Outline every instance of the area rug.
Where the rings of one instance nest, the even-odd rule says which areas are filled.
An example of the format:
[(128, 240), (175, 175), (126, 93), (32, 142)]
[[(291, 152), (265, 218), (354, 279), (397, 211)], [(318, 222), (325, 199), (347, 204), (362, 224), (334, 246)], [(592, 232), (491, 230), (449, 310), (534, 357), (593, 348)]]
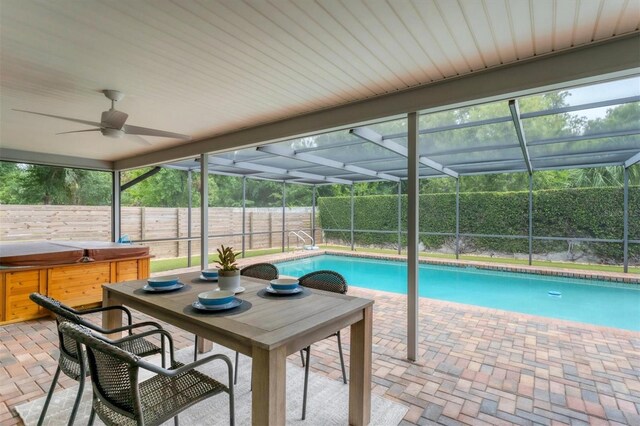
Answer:
[[(287, 399), (287, 425), (348, 425), (348, 386), (339, 381), (311, 372), (309, 379), (309, 395), (307, 403), (307, 419), (302, 422), (301, 418), (304, 372), (299, 363), (288, 362), (286, 387)], [(196, 404), (179, 415), (180, 424), (193, 426), (204, 425), (229, 425), (228, 396), (223, 393)], [(251, 398), (250, 385), (251, 359), (240, 355), (238, 382), (235, 388), (236, 425), (251, 425)], [(371, 425), (380, 426), (395, 426), (402, 420), (408, 409), (406, 406), (376, 395), (372, 395)], [(63, 390), (58, 386), (52, 398), (44, 425), (63, 425), (67, 424), (77, 391), (77, 386)], [(45, 400), (44, 396), (38, 399), (15, 407), (26, 426), (36, 425)], [(75, 424), (87, 424), (90, 412), (91, 394), (91, 385), (88, 380)], [(227, 374), (223, 362), (214, 361), (198, 369), (226, 384)], [(176, 352), (176, 359), (184, 363), (189, 363), (193, 358), (193, 348), (186, 348)], [(218, 346), (214, 346), (214, 351), (225, 353), (233, 360), (234, 353)], [(103, 425), (97, 417), (95, 425)], [(166, 425), (173, 425), (173, 420), (169, 420)], [(150, 358), (157, 363), (159, 359)]]

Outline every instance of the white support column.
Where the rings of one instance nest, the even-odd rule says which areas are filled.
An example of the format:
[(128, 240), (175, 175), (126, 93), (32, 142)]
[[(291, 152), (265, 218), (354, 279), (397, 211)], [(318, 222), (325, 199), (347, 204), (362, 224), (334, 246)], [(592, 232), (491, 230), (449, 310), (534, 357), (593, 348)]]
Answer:
[(401, 254), (402, 246), (402, 230), (401, 232), (402, 222), (401, 218), (402, 212), (402, 203), (401, 198), (402, 192), (401, 181), (399, 181), (397, 185), (398, 194), (397, 203), (397, 213), (398, 215), (397, 220), (398, 246), (397, 251), (399, 256)]
[(208, 255), (209, 251), (208, 242), (208, 167), (208, 154), (205, 153), (200, 155), (201, 174), (200, 172), (201, 183), (200, 187), (201, 201), (201, 248), (200, 252), (201, 260), (201, 268), (204, 269), (208, 268)]
[(245, 250), (246, 234), (245, 236), (246, 230), (246, 177), (243, 177), (242, 180), (242, 250), (241, 255), (242, 253), (242, 258), (245, 258)]
[(112, 212), (111, 219), (111, 238), (113, 242), (117, 242), (121, 236), (121, 171), (112, 171), (112, 199), (111, 208)]
[(408, 235), (407, 260), (408, 264), (407, 291), (407, 312), (408, 316), (407, 335), (407, 359), (414, 361), (418, 358), (418, 353), (419, 290), (418, 286), (419, 274), (419, 221), (419, 166), (418, 143), (418, 114), (414, 112), (408, 114), (408, 185), (407, 189), (408, 199)]
[(285, 250), (285, 241), (286, 219), (286, 181), (283, 181), (282, 198), (282, 251), (284, 254)]
[(456, 259), (459, 259), (459, 255), (460, 231), (459, 233), (460, 225), (460, 197), (459, 199), (460, 193), (460, 176), (456, 180), (456, 232), (455, 251)]
[(628, 252), (629, 228), (628, 224), (629, 212), (629, 171), (628, 167), (624, 167), (623, 170), (624, 187), (623, 204), (623, 272), (626, 273), (628, 272)]
[(354, 185), (352, 182), (351, 187), (350, 209), (350, 238), (351, 252), (352, 250), (353, 252), (355, 243), (354, 238), (354, 215), (355, 211), (354, 204)]
[(187, 243), (187, 266), (190, 267), (192, 266), (192, 242), (190, 238), (192, 237), (192, 175), (192, 171), (189, 169), (187, 172), (188, 201), (188, 210), (187, 225), (188, 229), (187, 231), (187, 235), (189, 239)]
[(529, 175), (529, 189), (528, 220), (528, 264), (532, 266), (533, 239), (533, 216), (532, 218), (533, 212), (533, 171)]
[(312, 206), (311, 227), (311, 234), (313, 238), (313, 245), (316, 246), (316, 192), (316, 185), (313, 185), (312, 196)]

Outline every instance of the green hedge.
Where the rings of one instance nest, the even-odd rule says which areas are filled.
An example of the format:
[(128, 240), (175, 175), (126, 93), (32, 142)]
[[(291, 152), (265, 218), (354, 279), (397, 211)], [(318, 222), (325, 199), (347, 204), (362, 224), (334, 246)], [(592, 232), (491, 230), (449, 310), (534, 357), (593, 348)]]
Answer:
[[(623, 239), (623, 190), (619, 188), (580, 188), (559, 190), (542, 190), (533, 192), (533, 223), (534, 235), (575, 238), (580, 237), (588, 238)], [(528, 236), (528, 192), (500, 192), (460, 193), (460, 232), (464, 234), (494, 234), (520, 236)], [(355, 229), (396, 231), (398, 219), (398, 198), (394, 195), (378, 195), (374, 196), (359, 196), (354, 198), (355, 211), (354, 215)], [(420, 231), (425, 232), (455, 233), (455, 194), (428, 194), (420, 196)], [(323, 197), (318, 200), (320, 223), (324, 229), (350, 229), (350, 197)], [(474, 237), (465, 239), (466, 250), (495, 251), (505, 253), (528, 253), (528, 239)], [(629, 187), (629, 239), (640, 239), (640, 187)], [(606, 262), (620, 263), (622, 259), (622, 244), (608, 243), (589, 243), (582, 246)], [(359, 245), (380, 245), (397, 244), (397, 233), (385, 234), (355, 232), (355, 242)], [(567, 241), (534, 241), (534, 253), (567, 250)], [(427, 248), (436, 249), (455, 238), (447, 236), (422, 236), (421, 241)], [(327, 239), (349, 241), (349, 233), (326, 231)], [(406, 230), (407, 196), (402, 196), (402, 229)], [(640, 258), (640, 244), (629, 244), (631, 257)]]

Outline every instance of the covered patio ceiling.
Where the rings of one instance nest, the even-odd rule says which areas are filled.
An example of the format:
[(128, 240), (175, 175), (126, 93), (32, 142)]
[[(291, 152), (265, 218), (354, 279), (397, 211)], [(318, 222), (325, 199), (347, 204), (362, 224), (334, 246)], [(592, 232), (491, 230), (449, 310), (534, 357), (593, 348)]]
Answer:
[[(640, 76), (628, 78), (458, 109), (424, 114), (420, 117), (419, 142), (419, 177), (456, 177), (466, 175), (609, 166), (631, 166), (640, 160)], [(394, 182), (407, 178), (407, 119), (397, 119), (347, 129), (208, 156), (208, 173), (309, 184), (350, 184), (359, 182), (384, 180)], [(562, 121), (583, 120), (576, 128), (543, 129), (545, 118)], [(605, 121), (612, 110), (627, 104), (631, 112), (613, 126)], [(200, 158), (169, 163), (165, 167), (200, 171)], [(564, 97), (567, 105), (543, 109), (535, 108), (530, 105), (543, 105), (542, 99), (549, 96)]]
[[(205, 2), (187, 1), (121, 2), (57, 0), (53, 2), (24, 1), (4, 2), (0, 16), (0, 90), (0, 157), (4, 160), (109, 170), (122, 170), (195, 157), (206, 152), (225, 152), (340, 129), (365, 126), (412, 112), (432, 112), (491, 101), (514, 99), (543, 91), (637, 74), (640, 68), (640, 7), (637, 2), (494, 2), (430, 1), (374, 2), (359, 0), (296, 3), (286, 0), (255, 2), (246, 0)], [(99, 91), (116, 88), (127, 95), (116, 107), (130, 116), (128, 124), (191, 135), (191, 143), (169, 138), (150, 138), (148, 146), (127, 138), (112, 139), (95, 132), (55, 135), (72, 130), (88, 130), (86, 125), (16, 112), (17, 108), (96, 122), (109, 103)], [(379, 130), (385, 141), (402, 144), (402, 138)], [(472, 167), (452, 162), (463, 173), (472, 173)], [(347, 180), (366, 179), (340, 171)], [(494, 118), (507, 120), (511, 113), (506, 110)], [(437, 153), (424, 149), (438, 163)], [(384, 154), (396, 158), (398, 154), (386, 149)], [(391, 176), (401, 174), (385, 167)], [(512, 163), (509, 170), (523, 165)]]

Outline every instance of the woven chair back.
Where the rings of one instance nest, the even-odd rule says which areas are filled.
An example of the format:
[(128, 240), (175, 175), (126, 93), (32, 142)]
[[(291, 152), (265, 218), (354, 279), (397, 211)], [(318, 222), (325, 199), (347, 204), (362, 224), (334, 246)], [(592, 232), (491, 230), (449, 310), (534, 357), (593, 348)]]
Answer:
[(101, 399), (101, 403), (120, 414), (131, 419), (143, 419), (138, 391), (138, 376), (139, 368), (137, 364), (139, 357), (104, 341), (98, 339), (91, 334), (90, 330), (79, 325), (68, 323), (60, 324), (60, 332), (71, 340), (79, 342), (85, 345), (94, 393)]
[(344, 294), (347, 293), (348, 287), (347, 283), (344, 277), (337, 272), (328, 270), (323, 270), (319, 271), (315, 271), (307, 274), (299, 278), (299, 284), (302, 286), (327, 291)]
[(267, 280), (271, 280), (279, 278), (279, 272), (276, 266), (272, 264), (268, 263), (256, 263), (258, 264), (249, 265), (241, 269), (241, 275), (260, 279)]

